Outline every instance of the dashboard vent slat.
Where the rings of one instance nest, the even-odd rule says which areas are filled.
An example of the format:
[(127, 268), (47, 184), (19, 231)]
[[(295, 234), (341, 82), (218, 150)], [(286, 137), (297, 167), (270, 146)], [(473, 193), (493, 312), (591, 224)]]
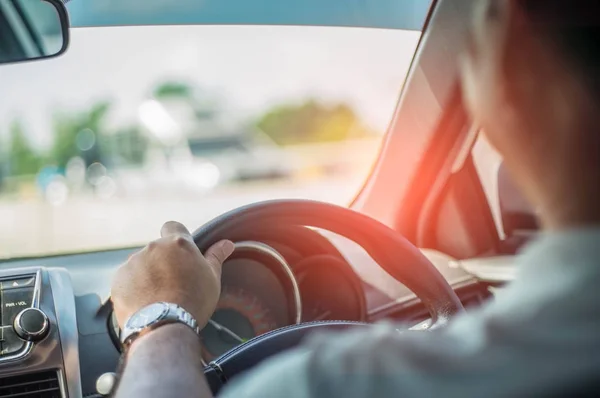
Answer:
[(49, 371), (43, 372), (0, 378), (0, 398), (62, 398), (57, 371)]

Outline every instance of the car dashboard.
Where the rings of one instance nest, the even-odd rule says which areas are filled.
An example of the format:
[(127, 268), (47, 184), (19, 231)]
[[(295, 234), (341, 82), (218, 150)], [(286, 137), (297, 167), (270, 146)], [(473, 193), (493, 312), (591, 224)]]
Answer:
[[(2, 335), (0, 341), (0, 396), (71, 397), (87, 397), (96, 395), (96, 382), (101, 375), (115, 371), (119, 359), (118, 328), (112, 317), (112, 308), (108, 299), (114, 271), (137, 249), (124, 249), (91, 253), (7, 261), (0, 264), (0, 281), (2, 289)], [(323, 320), (343, 320), (375, 322), (390, 318), (409, 327), (429, 319), (428, 312), (416, 296), (381, 270), (360, 247), (337, 236), (314, 232), (311, 245), (292, 245), (276, 240), (238, 242), (234, 254), (223, 266), (221, 298), (212, 319), (202, 332), (202, 358), (206, 363), (253, 337), (294, 323)], [(488, 283), (485, 278), (466, 268), (439, 253), (424, 251), (454, 288), (467, 309), (480, 305), (492, 295), (490, 288), (503, 283), (498, 279)], [(16, 319), (23, 310), (34, 308), (40, 311), (47, 319), (46, 331), (35, 337), (17, 333)]]
[(1, 316), (2, 322), (0, 344), (0, 397), (81, 397), (81, 383), (75, 301), (70, 278), (67, 270), (58, 268), (48, 269), (38, 267), (0, 269), (1, 297)]

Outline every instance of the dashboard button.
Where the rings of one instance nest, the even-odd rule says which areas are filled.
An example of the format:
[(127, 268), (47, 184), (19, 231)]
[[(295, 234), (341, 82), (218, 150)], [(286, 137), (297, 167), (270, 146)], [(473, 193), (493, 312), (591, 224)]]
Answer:
[(23, 310), (16, 316), (13, 327), (18, 336), (24, 340), (36, 342), (44, 338), (49, 329), (49, 320), (45, 313), (39, 309), (35, 308), (28, 308)]
[(2, 290), (2, 309), (1, 314), (3, 326), (7, 326), (12, 325), (17, 314), (23, 310), (32, 306), (34, 288), (23, 288), (21, 289)]
[(102, 396), (109, 396), (113, 389), (116, 383), (116, 374), (112, 372), (108, 372), (103, 374), (99, 376), (96, 382), (96, 389), (98, 393)]
[(6, 327), (2, 327), (0, 335), (1, 335), (0, 346), (1, 349), (0, 354), (3, 356), (14, 354), (22, 350), (26, 344), (26, 342), (18, 337), (11, 325)]
[(33, 288), (35, 284), (35, 276), (27, 276), (29, 277), (24, 277), (1, 281), (1, 286), (2, 290), (16, 289), (23, 288)]

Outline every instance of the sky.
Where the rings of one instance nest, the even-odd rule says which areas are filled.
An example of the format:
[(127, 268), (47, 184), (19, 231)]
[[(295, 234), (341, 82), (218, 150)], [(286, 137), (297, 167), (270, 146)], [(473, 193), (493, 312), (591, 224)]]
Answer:
[(47, 147), (51, 142), (51, 117), (54, 111), (80, 111), (99, 100), (110, 99), (115, 105), (113, 123), (120, 124), (137, 121), (139, 107), (157, 82), (167, 79), (181, 79), (192, 81), (207, 92), (220, 98), (232, 119), (244, 120), (282, 102), (298, 102), (311, 97), (330, 102), (342, 101), (350, 104), (370, 127), (384, 132), (390, 120), (420, 36), (420, 32), (388, 29), (286, 26), (198, 26), (153, 26), (78, 28), (72, 29), (70, 47), (66, 54), (56, 59), (0, 67), (0, 137), (5, 137), (10, 123), (16, 116), (24, 121), (30, 139), (37, 147)]

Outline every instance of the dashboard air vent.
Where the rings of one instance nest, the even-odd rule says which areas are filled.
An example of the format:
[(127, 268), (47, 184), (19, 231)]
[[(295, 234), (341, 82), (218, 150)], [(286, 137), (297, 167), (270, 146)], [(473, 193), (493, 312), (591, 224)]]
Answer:
[(57, 371), (49, 371), (43, 372), (0, 378), (0, 398), (9, 398), (61, 398), (61, 394)]

